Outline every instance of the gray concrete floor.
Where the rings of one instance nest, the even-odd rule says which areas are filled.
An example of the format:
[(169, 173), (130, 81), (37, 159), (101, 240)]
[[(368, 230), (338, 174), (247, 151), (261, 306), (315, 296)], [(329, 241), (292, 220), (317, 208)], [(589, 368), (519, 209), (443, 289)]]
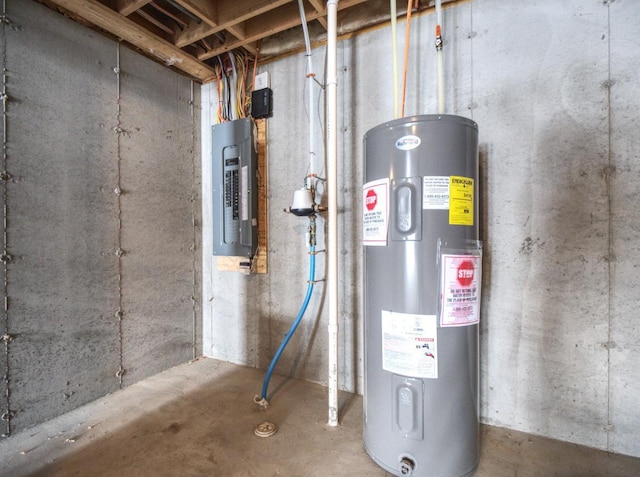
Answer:
[[(369, 459), (362, 446), (362, 400), (359, 395), (341, 394), (341, 425), (335, 429), (326, 426), (326, 388), (312, 383), (274, 376), (270, 390), (274, 395), (269, 410), (260, 410), (253, 402), (254, 395), (260, 391), (263, 375), (262, 371), (208, 359), (201, 359), (154, 376), (56, 419), (30, 429), (0, 442), (0, 476), (220, 476), (389, 476)], [(611, 454), (601, 451), (499, 428), (483, 426), (481, 462), (476, 477), (539, 476), (588, 476), (627, 477), (640, 475), (640, 459)], [(268, 439), (254, 436), (254, 427), (264, 421), (271, 421), (279, 426), (278, 432)]]

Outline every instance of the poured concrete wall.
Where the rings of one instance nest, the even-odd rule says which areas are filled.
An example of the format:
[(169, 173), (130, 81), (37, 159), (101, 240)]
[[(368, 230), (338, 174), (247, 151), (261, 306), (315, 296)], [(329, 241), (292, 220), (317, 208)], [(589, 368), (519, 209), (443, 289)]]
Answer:
[[(478, 0), (444, 9), (447, 112), (473, 118), (479, 123), (482, 173), (482, 236), (485, 248), (481, 342), (481, 413), (485, 422), (640, 457), (640, 409), (637, 404), (640, 381), (635, 365), (640, 359), (640, 331), (634, 311), (638, 300), (638, 257), (640, 216), (634, 206), (640, 168), (640, 142), (635, 121), (640, 105), (637, 66), (640, 62), (640, 9), (632, 1), (542, 1), (531, 4), (501, 0)], [(308, 145), (304, 86), (305, 58), (302, 53), (262, 67), (271, 73), (275, 115), (269, 121), (269, 275), (249, 277), (217, 270), (206, 248), (210, 220), (204, 200), (204, 351), (207, 355), (265, 368), (298, 310), (306, 285), (305, 221), (282, 213), (305, 175)], [(341, 388), (362, 391), (362, 285), (360, 223), (362, 172), (362, 137), (367, 130), (393, 117), (390, 29), (386, 26), (339, 42), (339, 112), (340, 358)], [(327, 307), (321, 287), (301, 328), (280, 361), (278, 371), (326, 383)], [(423, 15), (412, 22), (406, 106), (406, 115), (435, 112), (434, 15)], [(203, 118), (211, 118), (210, 107), (216, 107), (215, 89), (203, 88)], [(323, 73), (324, 50), (315, 49), (316, 69)], [(398, 28), (399, 49), (404, 47), (404, 22)], [(208, 193), (205, 153), (203, 191)], [(206, 125), (203, 129), (203, 148), (207, 148)]]
[(7, 211), (4, 247), (12, 259), (3, 270), (8, 306), (1, 319), (0, 330), (7, 338), (0, 348), (0, 410), (3, 434), (12, 433), (60, 414), (173, 365), (190, 360), (200, 349), (199, 306), (199, 230), (195, 219), (199, 214), (199, 154), (199, 107), (192, 107), (193, 84), (187, 79), (32, 1), (7, 1), (7, 23), (2, 23), (2, 58), (6, 74), (6, 156), (1, 167), (12, 177), (4, 183), (3, 201)]

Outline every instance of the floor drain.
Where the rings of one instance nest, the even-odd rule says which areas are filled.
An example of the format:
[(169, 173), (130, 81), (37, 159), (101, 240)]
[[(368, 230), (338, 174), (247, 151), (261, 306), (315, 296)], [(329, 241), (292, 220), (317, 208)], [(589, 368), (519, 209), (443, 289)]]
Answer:
[(255, 427), (254, 432), (257, 436), (262, 437), (269, 437), (273, 435), (277, 432), (277, 428), (276, 424), (269, 422), (264, 422)]

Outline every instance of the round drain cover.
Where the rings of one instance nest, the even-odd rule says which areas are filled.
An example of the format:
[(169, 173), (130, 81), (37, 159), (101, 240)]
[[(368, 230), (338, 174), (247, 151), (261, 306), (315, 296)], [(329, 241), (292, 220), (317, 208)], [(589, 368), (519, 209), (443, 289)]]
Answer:
[(273, 435), (277, 432), (277, 428), (276, 424), (269, 422), (264, 422), (255, 427), (254, 432), (257, 436), (262, 437), (269, 437)]

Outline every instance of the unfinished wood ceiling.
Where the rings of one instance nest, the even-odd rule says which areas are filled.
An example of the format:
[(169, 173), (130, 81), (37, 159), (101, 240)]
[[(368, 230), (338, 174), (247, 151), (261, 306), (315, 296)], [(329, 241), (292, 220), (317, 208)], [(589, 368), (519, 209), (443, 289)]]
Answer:
[[(298, 0), (38, 0), (76, 20), (104, 31), (132, 45), (148, 55), (203, 82), (215, 80), (214, 64), (218, 55), (241, 49), (253, 56), (258, 55), (261, 60), (299, 47), (303, 41)], [(389, 19), (389, 0), (338, 0), (338, 28), (340, 34), (349, 33)], [(305, 14), (313, 40), (321, 39), (326, 30), (326, 0), (304, 0)], [(434, 0), (411, 0), (414, 12), (432, 8)], [(406, 12), (407, 2), (398, 0), (398, 13)], [(294, 34), (300, 40), (291, 41)]]

